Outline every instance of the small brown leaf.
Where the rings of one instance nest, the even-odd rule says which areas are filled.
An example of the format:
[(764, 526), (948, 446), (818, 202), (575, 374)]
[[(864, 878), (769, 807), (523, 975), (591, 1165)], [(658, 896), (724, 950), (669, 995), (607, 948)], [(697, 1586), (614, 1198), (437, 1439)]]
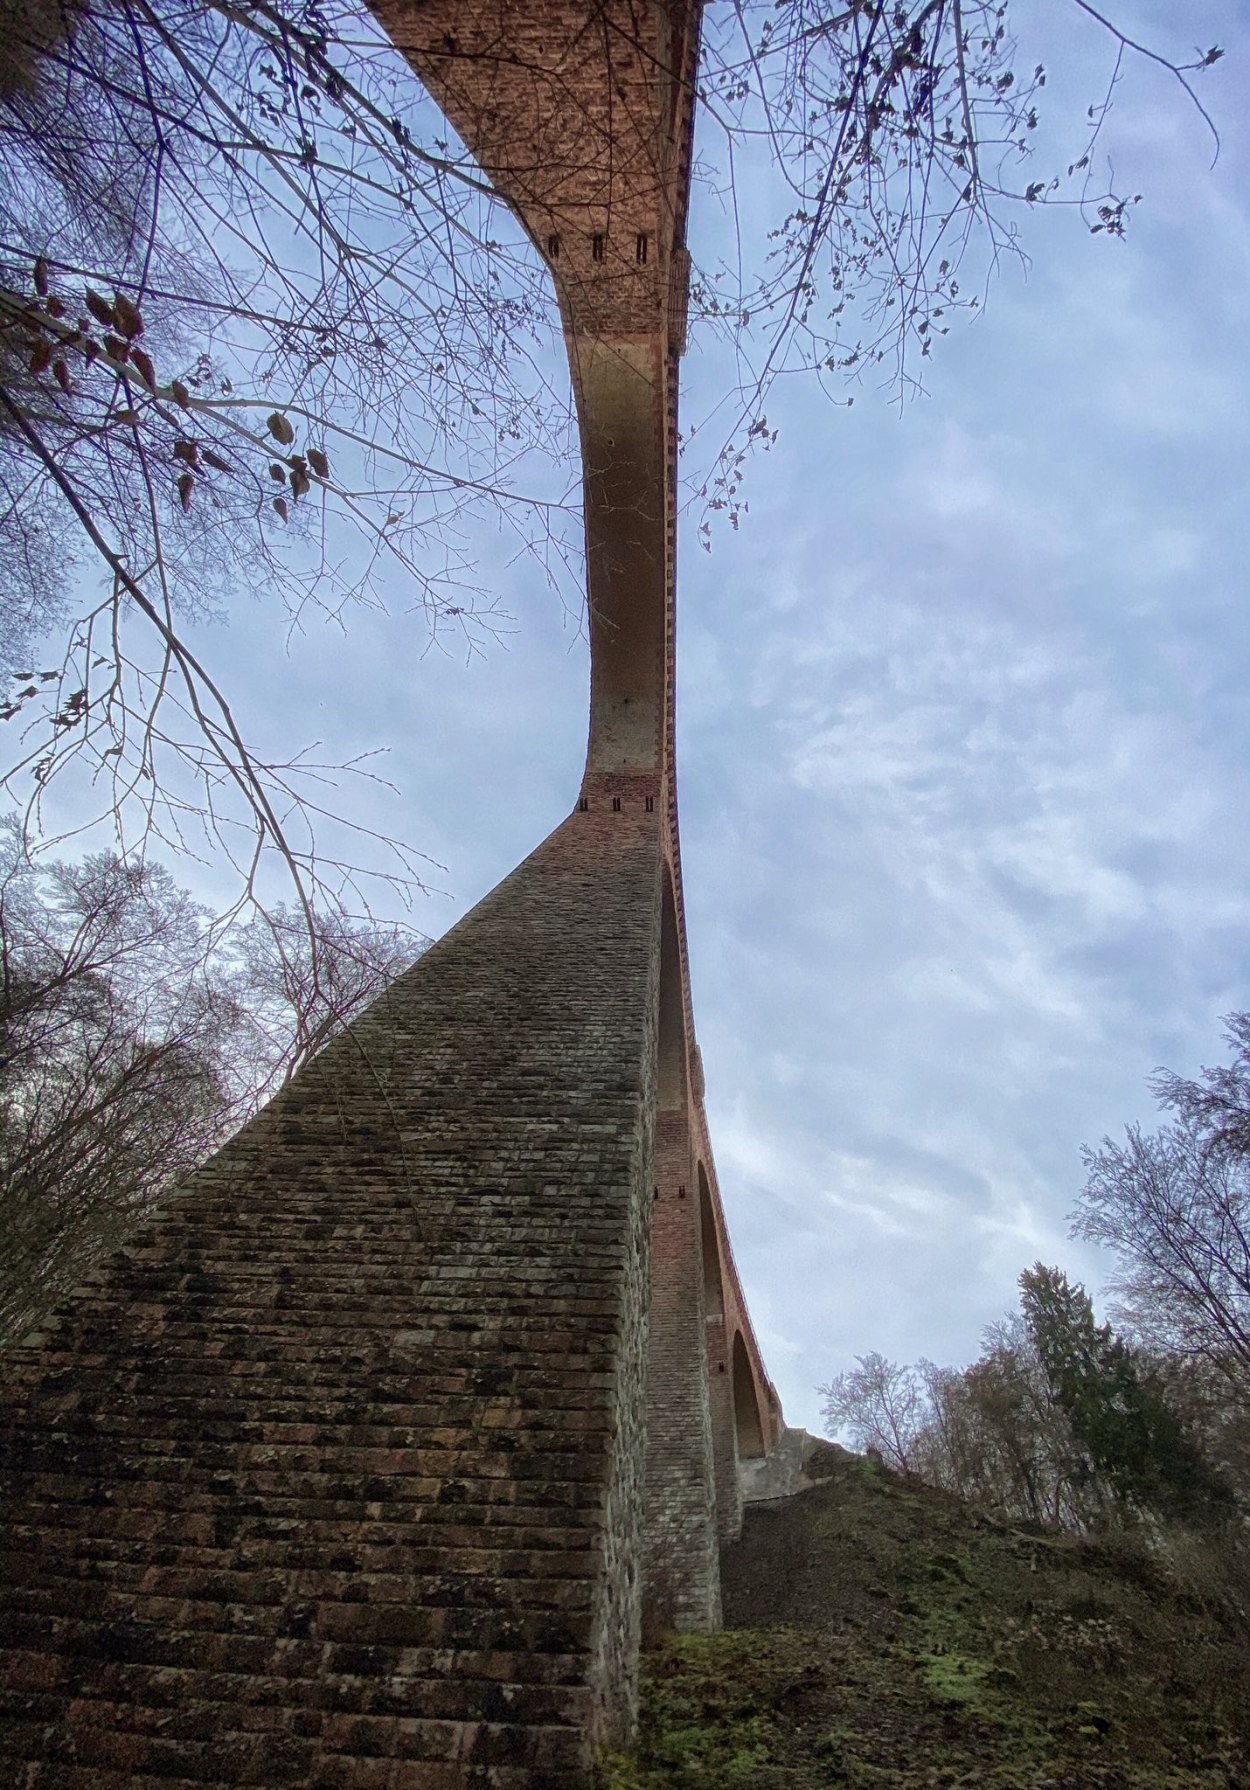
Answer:
[(46, 370), (51, 363), (53, 355), (53, 348), (51, 343), (45, 339), (40, 339), (36, 343), (31, 355), (29, 365), (29, 370), (32, 375), (37, 375)]
[(290, 484), (293, 497), (298, 500), (310, 489), (310, 480), (306, 466), (302, 459), (298, 458), (293, 462), (290, 477)]
[(63, 301), (59, 297), (52, 296), (47, 298), (45, 307), (49, 316), (54, 319), (59, 319), (64, 316), (66, 307)]
[(124, 362), (128, 359), (130, 352), (129, 344), (114, 334), (109, 334), (105, 336), (103, 345), (107, 353), (116, 361)]
[(128, 339), (133, 340), (143, 333), (144, 324), (139, 310), (129, 298), (120, 293), (115, 297), (114, 310), (117, 321), (117, 326)]
[(59, 357), (53, 363), (53, 373), (62, 391), (68, 395), (71, 390), (71, 381), (66, 362), (63, 358)]
[(276, 497), (272, 500), (274, 508), (285, 523), (289, 518), (289, 511), (287, 503), (284, 497)]
[(84, 342), (83, 347), (84, 356), (89, 363), (99, 356), (100, 351), (99, 344), (93, 339), (88, 337)]
[(91, 314), (99, 322), (109, 328), (115, 327), (117, 323), (113, 308), (101, 295), (88, 288), (86, 292), (86, 305)]
[(276, 461), (270, 463), (269, 469), (269, 473), (272, 479), (281, 484), (285, 484), (287, 474), (285, 467)]
[(288, 419), (281, 412), (275, 411), (267, 418), (267, 426), (271, 434), (281, 445), (288, 446), (294, 442), (295, 432)]
[(188, 389), (182, 382), (175, 380), (170, 385), (170, 393), (176, 403), (183, 408), (189, 408), (190, 396)]
[(151, 390), (155, 391), (157, 383), (153, 364), (148, 354), (141, 348), (133, 347), (130, 352), (130, 358), (132, 363)]
[(329, 478), (329, 466), (328, 457), (321, 448), (309, 448), (307, 458), (314, 474), (319, 478), (324, 480)]
[(206, 465), (220, 472), (227, 473), (233, 470), (229, 462), (221, 456), (205, 447), (202, 451), (202, 459)]
[(49, 290), (48, 264), (44, 257), (40, 256), (35, 260), (33, 277), (36, 291), (41, 298), (46, 298)]
[(184, 513), (189, 510), (194, 483), (195, 483), (193, 473), (185, 472), (177, 479), (177, 488), (182, 508)]
[(114, 412), (112, 420), (120, 424), (131, 425), (138, 423), (140, 414), (132, 408), (123, 408)]
[(186, 439), (175, 442), (172, 452), (174, 456), (192, 468), (196, 467), (198, 463), (199, 449), (195, 443)]

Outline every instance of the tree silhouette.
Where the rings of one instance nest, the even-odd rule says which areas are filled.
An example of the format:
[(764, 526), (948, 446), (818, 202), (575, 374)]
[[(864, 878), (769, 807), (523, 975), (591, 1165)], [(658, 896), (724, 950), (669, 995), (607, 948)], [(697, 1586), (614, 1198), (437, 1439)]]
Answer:
[[(0, 643), (17, 678), (0, 709), (17, 741), (7, 780), (36, 820), (44, 793), (65, 775), (136, 835), (226, 854), (248, 899), (272, 899), (265, 870), (276, 858), (311, 931), (313, 901), (367, 900), (365, 861), (398, 890), (418, 876), (419, 860), (398, 842), (366, 841), (329, 765), (260, 753), (236, 722), (226, 685), (191, 643), (187, 625), (251, 588), (296, 619), (307, 604), (341, 617), (398, 582), (437, 634), (473, 650), (492, 632), (493, 601), (476, 586), (463, 540), (475, 512), (504, 517), (547, 578), (581, 590), (570, 411), (544, 263), (367, 14), (345, 0), (4, 0), (0, 12), (0, 415)], [(1131, 56), (1160, 63), (1199, 109), (1192, 75), (1219, 58), (1217, 45), (1186, 64), (1129, 38), (1084, 0), (1070, 4), (1109, 34), (1114, 61), (1066, 174), (1039, 173), (1028, 157), (1046, 70), (1019, 60), (1002, 0), (850, 0), (845, 4), (745, 2), (706, 17), (699, 135), (711, 182), (731, 181), (735, 158), (763, 149), (773, 170), (769, 216), (734, 266), (708, 266), (694, 279), (694, 317), (734, 335), (742, 375), (732, 418), (718, 421), (703, 486), (708, 507), (737, 517), (746, 455), (772, 436), (763, 408), (774, 379), (802, 367), (827, 384), (878, 366), (905, 386), (955, 313), (978, 300), (960, 281), (963, 258), (979, 242), (990, 264), (1019, 250), (1017, 210), (1069, 203), (1095, 232), (1121, 234), (1133, 197), (1102, 186), (1094, 173), (1112, 89)], [(64, 628), (65, 655), (33, 676), (32, 642)]]

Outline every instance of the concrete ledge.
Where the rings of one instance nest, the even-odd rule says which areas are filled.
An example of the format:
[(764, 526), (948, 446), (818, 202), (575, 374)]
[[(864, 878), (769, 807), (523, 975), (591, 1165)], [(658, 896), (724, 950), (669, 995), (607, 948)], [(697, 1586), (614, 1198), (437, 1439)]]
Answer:
[(739, 1465), (739, 1483), (743, 1504), (757, 1503), (786, 1498), (817, 1484), (829, 1477), (833, 1462), (847, 1457), (847, 1450), (800, 1428), (786, 1427), (765, 1458), (742, 1460)]

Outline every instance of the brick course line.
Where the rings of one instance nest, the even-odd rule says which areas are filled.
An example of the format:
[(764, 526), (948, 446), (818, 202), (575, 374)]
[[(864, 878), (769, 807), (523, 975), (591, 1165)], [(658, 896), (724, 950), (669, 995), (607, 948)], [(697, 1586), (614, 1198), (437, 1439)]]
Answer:
[(376, 0), (378, 16), (522, 221), (549, 262), (562, 312), (583, 442), (592, 672), (588, 759), (575, 809), (548, 839), (133, 1234), (7, 1361), (0, 1418), (0, 1788), (300, 1786), (302, 1790), (587, 1790), (596, 1747), (631, 1734), (642, 1627), (714, 1628), (721, 1619), (717, 1543), (739, 1527), (734, 1362), (767, 1444), (781, 1424), (732, 1261), (708, 1137), (689, 986), (676, 805), (674, 548), (677, 403), (688, 261), (684, 244), (699, 17), (691, 0)]

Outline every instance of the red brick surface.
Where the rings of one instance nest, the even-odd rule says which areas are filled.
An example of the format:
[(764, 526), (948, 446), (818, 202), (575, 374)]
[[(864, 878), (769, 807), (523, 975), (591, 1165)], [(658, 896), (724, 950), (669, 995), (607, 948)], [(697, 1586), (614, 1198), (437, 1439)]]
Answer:
[(216, 1158), (10, 1364), (0, 1463), (5, 1582), (0, 1641), (7, 1721), (0, 1747), (0, 1784), (52, 1784), (73, 1767), (171, 1783), (346, 1785), (503, 1782), (581, 1783), (590, 1739), (628, 1727), (637, 1641), (646, 1293), (661, 858), (659, 816), (634, 812), (577, 814)]
[(731, 1259), (707, 1133), (687, 976), (674, 762), (674, 478), (678, 356), (684, 338), (685, 220), (697, 6), (595, 0), (380, 0), (379, 14), (547, 253), (563, 308), (583, 436), (592, 660), (591, 742), (578, 808), (553, 836), (215, 1158), (12, 1359), (0, 1416), (0, 1787), (301, 1785), (307, 1790), (570, 1790), (587, 1785), (593, 1744), (630, 1730), (644, 1591), (651, 1623), (706, 1629), (720, 1620), (716, 1537), (737, 1533), (739, 1432), (773, 1435), (779, 1422)]

